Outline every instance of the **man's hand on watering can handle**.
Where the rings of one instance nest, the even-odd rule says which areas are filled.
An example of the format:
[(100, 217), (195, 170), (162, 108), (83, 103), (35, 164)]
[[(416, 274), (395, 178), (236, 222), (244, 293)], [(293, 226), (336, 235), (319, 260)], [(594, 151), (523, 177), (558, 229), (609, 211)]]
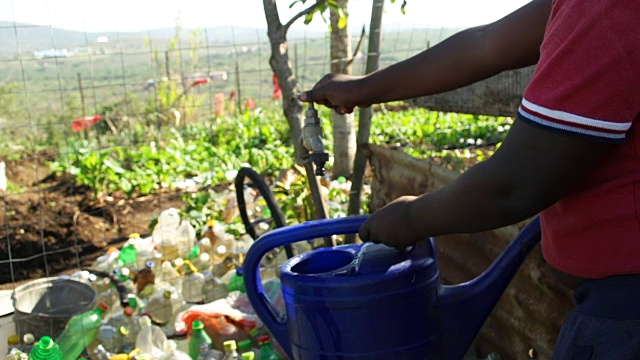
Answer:
[(367, 107), (372, 104), (366, 100), (363, 92), (364, 87), (361, 83), (363, 77), (340, 74), (328, 74), (315, 84), (311, 90), (302, 93), (299, 97), (301, 101), (308, 102), (314, 102), (329, 107), (341, 114), (351, 113), (356, 106), (361, 107)]
[(376, 243), (381, 243), (402, 250), (414, 245), (426, 237), (418, 232), (418, 224), (414, 223), (417, 215), (412, 213), (412, 204), (417, 197), (413, 196), (402, 196), (387, 205), (373, 214), (364, 222), (359, 231), (359, 235), (362, 241), (368, 241)]

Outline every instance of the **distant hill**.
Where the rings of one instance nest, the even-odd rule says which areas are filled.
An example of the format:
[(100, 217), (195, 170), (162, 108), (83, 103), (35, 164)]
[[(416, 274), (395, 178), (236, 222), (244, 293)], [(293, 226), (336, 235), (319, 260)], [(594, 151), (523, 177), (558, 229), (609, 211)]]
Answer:
[[(174, 28), (155, 29), (137, 32), (103, 32), (99, 33), (75, 31), (28, 24), (16, 24), (12, 22), (0, 21), (0, 56), (15, 56), (19, 50), (23, 55), (30, 54), (34, 51), (55, 48), (68, 48), (92, 46), (98, 46), (96, 39), (101, 36), (105, 36), (112, 42), (116, 41), (127, 42), (142, 41), (147, 38), (161, 41), (171, 39), (175, 34)], [(266, 29), (225, 26), (206, 28), (207, 37), (210, 43), (230, 43), (234, 41), (239, 44), (268, 40)], [(311, 39), (327, 35), (321, 32), (291, 30), (288, 35), (289, 39), (306, 37)], [(187, 28), (181, 33), (186, 39), (192, 30)], [(205, 31), (201, 29), (203, 36)]]

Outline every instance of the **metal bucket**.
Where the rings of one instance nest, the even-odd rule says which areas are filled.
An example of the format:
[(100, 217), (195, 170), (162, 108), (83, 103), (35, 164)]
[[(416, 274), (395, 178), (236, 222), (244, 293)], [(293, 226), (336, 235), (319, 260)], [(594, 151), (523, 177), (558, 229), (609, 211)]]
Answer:
[(27, 333), (32, 333), (36, 339), (46, 335), (55, 339), (61, 334), (69, 319), (74, 315), (88, 311), (96, 305), (97, 294), (90, 285), (76, 280), (51, 277), (32, 281), (17, 287), (14, 291), (12, 298), (15, 310), (14, 315), (14, 320), (17, 332), (21, 338)]

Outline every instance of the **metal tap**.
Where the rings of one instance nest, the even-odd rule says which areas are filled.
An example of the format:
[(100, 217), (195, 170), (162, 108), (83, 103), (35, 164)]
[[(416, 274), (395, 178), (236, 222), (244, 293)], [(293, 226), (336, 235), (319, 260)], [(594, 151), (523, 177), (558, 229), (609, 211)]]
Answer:
[(322, 138), (322, 129), (318, 112), (314, 107), (314, 103), (309, 103), (308, 109), (306, 110), (305, 117), (305, 121), (302, 130), (301, 142), (302, 146), (310, 152), (309, 156), (309, 160), (315, 164), (315, 176), (321, 176), (325, 175), (325, 170), (324, 166), (329, 159), (329, 154), (325, 150)]

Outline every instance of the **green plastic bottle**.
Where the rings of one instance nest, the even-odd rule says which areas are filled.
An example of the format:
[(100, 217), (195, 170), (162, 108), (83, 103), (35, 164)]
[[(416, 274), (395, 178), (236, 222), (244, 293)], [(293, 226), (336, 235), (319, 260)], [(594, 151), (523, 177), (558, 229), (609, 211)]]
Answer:
[(238, 266), (237, 268), (236, 266), (236, 271), (229, 281), (229, 291), (239, 291), (242, 293), (246, 293), (243, 276), (243, 271), (242, 267)]
[(121, 249), (120, 252), (118, 259), (122, 262), (123, 266), (133, 266), (135, 267), (137, 259), (138, 253), (138, 252), (134, 245), (130, 244), (128, 244)]
[(194, 321), (192, 324), (192, 330), (193, 330), (189, 344), (189, 354), (192, 359), (197, 359), (200, 354), (203, 345), (209, 345), (209, 347), (213, 347), (212, 340), (206, 332), (205, 332), (203, 323), (200, 321)]
[(32, 349), (29, 354), (29, 360), (62, 360), (63, 358), (61, 350), (59, 345), (52, 340), (49, 336), (43, 336), (35, 345)]
[(109, 308), (106, 304), (101, 302), (97, 307), (89, 311), (73, 316), (68, 322), (63, 332), (56, 341), (62, 352), (62, 360), (76, 360), (85, 348), (94, 341), (99, 331), (100, 326), (104, 316)]
[(269, 336), (261, 336), (258, 340), (260, 347), (259, 357), (258, 360), (282, 360), (281, 356), (273, 349), (271, 345)]

